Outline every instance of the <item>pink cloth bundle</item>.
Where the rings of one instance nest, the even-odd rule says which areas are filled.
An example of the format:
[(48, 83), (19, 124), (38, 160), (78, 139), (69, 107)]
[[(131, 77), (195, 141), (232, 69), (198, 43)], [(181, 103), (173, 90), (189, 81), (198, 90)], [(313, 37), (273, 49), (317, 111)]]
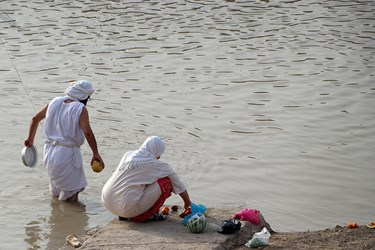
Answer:
[(248, 221), (254, 224), (258, 225), (262, 222), (261, 221), (259, 217), (260, 212), (258, 210), (245, 208), (246, 209), (243, 209), (239, 212), (234, 215), (233, 218), (236, 219), (244, 221)]

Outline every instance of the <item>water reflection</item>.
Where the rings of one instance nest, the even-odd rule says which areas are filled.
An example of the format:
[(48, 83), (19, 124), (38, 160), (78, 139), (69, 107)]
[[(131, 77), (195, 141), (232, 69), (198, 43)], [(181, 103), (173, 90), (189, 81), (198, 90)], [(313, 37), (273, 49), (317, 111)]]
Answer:
[(75, 234), (79, 237), (83, 237), (89, 218), (86, 212), (86, 206), (81, 203), (77, 203), (73, 204), (52, 199), (50, 204), (51, 208), (51, 213), (49, 219), (42, 218), (38, 221), (30, 221), (25, 227), (26, 236), (25, 241), (28, 245), (28, 249), (58, 249), (66, 244), (66, 237), (70, 234)]
[(42, 241), (41, 232), (42, 230), (38, 221), (31, 221), (25, 226), (26, 236), (25, 241), (29, 247), (27, 248), (30, 249), (40, 249), (41, 247), (40, 245)]

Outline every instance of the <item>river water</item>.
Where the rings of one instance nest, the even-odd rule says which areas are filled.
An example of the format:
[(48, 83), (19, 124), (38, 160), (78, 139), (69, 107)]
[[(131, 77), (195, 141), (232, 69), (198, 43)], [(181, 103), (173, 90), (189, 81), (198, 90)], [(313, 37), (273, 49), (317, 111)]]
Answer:
[[(211, 207), (246, 207), (260, 210), (276, 231), (318, 230), (352, 221), (363, 224), (375, 219), (374, 209), (375, 115), (374, 57), (375, 53), (375, 1), (256, 0), (252, 1), (227, 0), (189, 1), (171, 0), (161, 1), (25, 0), (17, 1), (5, 0), (0, 2), (0, 76), (1, 116), (0, 123), (2, 164), (0, 206), (0, 249), (56, 249), (64, 245), (66, 235), (74, 233), (81, 237), (86, 230), (105, 224), (114, 217), (102, 207), (100, 200), (101, 188), (114, 170), (124, 152), (137, 149), (149, 135), (160, 135), (166, 142), (166, 153), (161, 157), (171, 165), (185, 182), (193, 201)], [(80, 196), (80, 204), (72, 205), (54, 200), (49, 195), (47, 174), (42, 164), (43, 128), (39, 127), (35, 143), (39, 151), (39, 165), (33, 169), (24, 168), (20, 155), (32, 116), (52, 98), (61, 95), (70, 82), (77, 79), (91, 80), (97, 90), (88, 105), (91, 123), (107, 168), (99, 174), (90, 171), (91, 151), (86, 143), (82, 148), (89, 185)], [(178, 196), (173, 196), (167, 203), (183, 205)]]

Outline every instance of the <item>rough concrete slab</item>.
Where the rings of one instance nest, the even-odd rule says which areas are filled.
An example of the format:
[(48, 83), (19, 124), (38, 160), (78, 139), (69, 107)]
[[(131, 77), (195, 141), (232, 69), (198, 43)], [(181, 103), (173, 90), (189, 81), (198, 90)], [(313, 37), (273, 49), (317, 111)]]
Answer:
[[(193, 249), (197, 250), (204, 249), (228, 249), (236, 246), (239, 244), (245, 244), (244, 240), (238, 240), (241, 238), (251, 239), (252, 235), (255, 231), (259, 231), (266, 225), (265, 222), (258, 226), (242, 222), (242, 226), (241, 230), (234, 234), (225, 235), (216, 232), (223, 220), (231, 218), (235, 212), (239, 212), (240, 208), (222, 209), (216, 209), (212, 208), (207, 210), (207, 226), (204, 232), (196, 234), (190, 232), (186, 226), (182, 223), (182, 219), (178, 216), (178, 212), (171, 212), (166, 221), (139, 223), (128, 221), (120, 221), (116, 219), (110, 222), (101, 229), (96, 232), (89, 238), (85, 241), (80, 249), (102, 250), (109, 249), (113, 250), (120, 249), (183, 249)], [(242, 230), (245, 226), (248, 230)]]

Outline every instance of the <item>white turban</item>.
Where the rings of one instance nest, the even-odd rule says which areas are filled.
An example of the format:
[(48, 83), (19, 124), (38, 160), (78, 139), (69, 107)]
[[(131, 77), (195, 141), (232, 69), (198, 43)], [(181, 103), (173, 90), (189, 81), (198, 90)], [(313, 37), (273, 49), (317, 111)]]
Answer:
[(80, 100), (85, 100), (95, 92), (95, 89), (93, 89), (91, 82), (84, 80), (81, 80), (74, 82), (72, 85), (65, 90), (65, 94), (69, 96), (70, 97)]

